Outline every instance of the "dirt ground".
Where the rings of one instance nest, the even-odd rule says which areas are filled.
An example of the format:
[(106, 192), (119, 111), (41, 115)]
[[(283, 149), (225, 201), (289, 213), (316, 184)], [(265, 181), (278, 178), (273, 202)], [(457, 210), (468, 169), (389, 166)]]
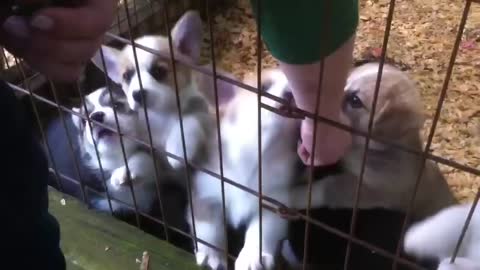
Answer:
[[(430, 129), (460, 21), (465, 1), (435, 0), (397, 0), (388, 47), (387, 56), (407, 69), (406, 71), (416, 82), (424, 103), (426, 119), (423, 135), (427, 137)], [(431, 148), (434, 154), (480, 170), (480, 52), (480, 5), (473, 2), (452, 77)], [(241, 79), (245, 74), (256, 70), (256, 27), (248, 0), (239, 0), (236, 5), (217, 14), (214, 21), (214, 43), (219, 66), (233, 73)], [(360, 21), (355, 50), (355, 58), (359, 59), (367, 52), (375, 53), (382, 46), (389, 4), (388, 0), (360, 0)], [(459, 200), (468, 201), (473, 199), (480, 185), (480, 178), (447, 166), (440, 166)], [(276, 65), (275, 61), (264, 48), (262, 66), (271, 67)], [(205, 49), (204, 57), (209, 58), (209, 51)]]

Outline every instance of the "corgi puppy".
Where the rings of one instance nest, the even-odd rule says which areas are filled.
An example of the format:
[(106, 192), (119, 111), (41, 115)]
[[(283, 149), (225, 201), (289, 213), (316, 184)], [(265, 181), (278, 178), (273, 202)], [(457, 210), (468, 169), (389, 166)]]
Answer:
[[(187, 157), (188, 162), (195, 160), (198, 156), (213, 127), (213, 119), (209, 111), (208, 102), (196, 84), (192, 69), (180, 63), (175, 64), (175, 77), (172, 62), (163, 60), (155, 54), (139, 48), (134, 51), (130, 44), (120, 50), (105, 46), (101, 48), (104, 59), (100, 50), (92, 59), (96, 66), (108, 74), (110, 79), (121, 86), (126, 95), (130, 109), (136, 111), (142, 125), (144, 141), (149, 142), (147, 123), (151, 129), (153, 143), (156, 148), (183, 158), (184, 152), (182, 139), (181, 124), (178, 111), (180, 109), (182, 115)], [(197, 63), (199, 59), (202, 37), (202, 22), (198, 12), (188, 11), (180, 18), (171, 31), (173, 50), (175, 58), (191, 63)], [(169, 42), (166, 36), (144, 36), (135, 40), (136, 43), (157, 51), (162, 55), (170, 56)], [(183, 162), (168, 157), (171, 166), (177, 169), (183, 167)], [(180, 108), (177, 108), (177, 86), (180, 103)], [(144, 109), (146, 108), (148, 118), (148, 124)]]
[(450, 265), (449, 261), (455, 249), (472, 204), (465, 204), (452, 206), (444, 209), (432, 216), (411, 226), (405, 235), (404, 244), (404, 250), (408, 253), (419, 258), (433, 258), (441, 260), (439, 269), (457, 269), (461, 270), (480, 269), (480, 213), (477, 208), (474, 213), (459, 250), (458, 257), (455, 264)]
[[(241, 185), (258, 192), (258, 181), (260, 172), (258, 154), (258, 103), (256, 93), (240, 90), (226, 106), (220, 126), (222, 140), (223, 164), (224, 176)], [(235, 228), (246, 225), (245, 241), (235, 264), (235, 269), (261, 269), (262, 265), (268, 269), (274, 267), (274, 257), (281, 241), (287, 234), (288, 222), (269, 210), (262, 211), (261, 221), (263, 225), (261, 240), (259, 238), (259, 207), (258, 197), (225, 182), (225, 196), (226, 218), (229, 225)], [(285, 118), (262, 107), (261, 112), (261, 122), (262, 186), (262, 193), (266, 196), (271, 196), (275, 191), (288, 190), (293, 181), (297, 159), (296, 148), (300, 123), (298, 119)], [(226, 236), (224, 232), (221, 181), (203, 172), (197, 172), (193, 179), (193, 187), (192, 204), (197, 237), (221, 249), (225, 249)], [(266, 89), (270, 94), (293, 101), (293, 97), (287, 86), (287, 81), (282, 72), (271, 70), (264, 74), (262, 83), (267, 85)], [(227, 260), (222, 253), (199, 242), (196, 252), (197, 263), (215, 269), (226, 266)], [(220, 164), (217, 138), (212, 138), (205, 167), (220, 175)], [(281, 104), (268, 98), (262, 98), (262, 103), (274, 108), (281, 108)], [(287, 192), (280, 197), (273, 197), (287, 205), (290, 199)], [(190, 209), (187, 210), (187, 219), (193, 227)]]
[[(133, 208), (134, 204), (129, 184), (131, 183), (135, 194), (138, 210), (145, 213), (149, 213), (156, 199), (155, 172), (154, 160), (149, 151), (138, 143), (126, 138), (122, 139), (128, 166), (128, 171), (124, 159), (120, 137), (116, 131), (116, 122), (114, 112), (114, 107), (117, 113), (120, 131), (131, 136), (139, 136), (141, 131), (138, 125), (138, 115), (128, 107), (125, 94), (118, 87), (112, 89), (112, 97), (107, 88), (101, 88), (86, 96), (84, 100), (90, 119), (93, 120), (90, 126), (85, 119), (72, 114), (72, 119), (75, 126), (79, 131), (78, 136), (78, 144), (83, 157), (83, 163), (93, 170), (99, 170), (99, 165), (95, 148), (96, 144), (100, 161), (105, 174), (110, 176), (106, 184), (111, 197), (129, 205)], [(104, 198), (94, 201), (94, 207), (100, 210), (109, 211), (108, 201)], [(126, 211), (122, 205), (112, 200), (113, 211)], [(72, 108), (75, 112), (85, 115), (85, 109), (82, 105), (80, 108)], [(112, 130), (100, 126), (93, 121), (99, 122), (112, 128)], [(157, 159), (159, 168), (165, 167), (161, 159)]]
[[(395, 210), (405, 211), (408, 207), (422, 163), (421, 157), (371, 139), (369, 145), (359, 200), (359, 207), (365, 209), (378, 207)], [(423, 147), (420, 133), (423, 123), (420, 98), (413, 82), (402, 72), (393, 66), (385, 65), (380, 86), (376, 110), (373, 122), (372, 134), (388, 141), (421, 151)], [(356, 188), (360, 174), (363, 155), (365, 147), (365, 137), (353, 134), (353, 144), (350, 151), (344, 156), (343, 163), (344, 173), (326, 177), (312, 186), (312, 207), (349, 208), (353, 207)], [(355, 68), (348, 77), (345, 89), (343, 112), (350, 120), (354, 129), (367, 132), (369, 119), (372, 106), (378, 69), (378, 63), (370, 63)], [(443, 208), (456, 203), (455, 199), (444, 177), (436, 164), (427, 159), (413, 209), (413, 219), (417, 220), (433, 214)], [(307, 191), (305, 186), (292, 190), (293, 208), (305, 209), (307, 205), (306, 199)]]

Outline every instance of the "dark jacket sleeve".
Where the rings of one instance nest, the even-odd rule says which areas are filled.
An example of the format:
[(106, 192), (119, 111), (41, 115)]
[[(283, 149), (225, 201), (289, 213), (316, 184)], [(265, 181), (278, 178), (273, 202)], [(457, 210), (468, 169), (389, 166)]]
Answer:
[(15, 96), (12, 89), (4, 82), (0, 80), (0, 141), (2, 158), (0, 164), (0, 206), (2, 218), (0, 222), (1, 226), (0, 235), (0, 254), (2, 263), (13, 265), (4, 269), (48, 269), (55, 270), (65, 269), (65, 260), (60, 247), (60, 234), (59, 225), (55, 218), (48, 213), (48, 197), (47, 186), (49, 173), (46, 156), (33, 134), (32, 124), (22, 105)]

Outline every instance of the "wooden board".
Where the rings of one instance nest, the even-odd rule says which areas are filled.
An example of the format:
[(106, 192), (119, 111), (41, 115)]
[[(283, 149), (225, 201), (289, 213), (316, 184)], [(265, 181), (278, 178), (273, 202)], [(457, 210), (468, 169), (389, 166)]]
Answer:
[[(56, 217), (60, 224), (61, 232), (61, 246), (67, 261), (67, 269), (104, 270), (127, 270), (140, 269), (140, 265), (135, 259), (141, 260), (144, 251), (149, 252), (149, 270), (162, 269), (199, 269), (196, 265), (193, 255), (177, 248), (164, 241), (160, 240), (141, 231), (134, 227), (115, 219), (107, 214), (99, 213), (89, 209), (80, 201), (62, 194), (50, 187), (49, 194), (50, 212)], [(61, 198), (65, 198), (65, 205), (61, 204)]]

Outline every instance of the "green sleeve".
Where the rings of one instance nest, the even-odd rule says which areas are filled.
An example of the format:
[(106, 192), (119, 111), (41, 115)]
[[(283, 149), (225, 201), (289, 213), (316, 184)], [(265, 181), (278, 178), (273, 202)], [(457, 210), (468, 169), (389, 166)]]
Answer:
[(279, 60), (291, 64), (307, 64), (315, 62), (332, 53), (341, 46), (355, 33), (358, 23), (358, 0), (260, 0), (260, 14), (258, 14), (257, 5), (257, 0), (250, 0), (255, 17), (260, 15), (260, 29), (262, 38), (273, 56)]

